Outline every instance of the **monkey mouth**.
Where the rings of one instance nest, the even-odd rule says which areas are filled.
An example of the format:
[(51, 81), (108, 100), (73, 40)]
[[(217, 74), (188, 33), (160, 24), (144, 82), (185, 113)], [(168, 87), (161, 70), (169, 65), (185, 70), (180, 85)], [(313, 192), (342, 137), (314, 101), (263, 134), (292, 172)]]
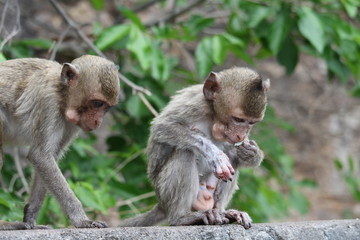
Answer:
[(86, 132), (90, 132), (94, 130), (94, 129), (86, 125), (84, 125), (80, 126), (81, 129)]

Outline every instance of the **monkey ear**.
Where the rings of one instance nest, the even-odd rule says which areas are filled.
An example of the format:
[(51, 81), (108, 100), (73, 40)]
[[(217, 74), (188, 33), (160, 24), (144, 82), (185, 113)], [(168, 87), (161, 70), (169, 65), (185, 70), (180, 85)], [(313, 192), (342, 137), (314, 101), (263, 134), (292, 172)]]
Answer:
[(214, 100), (215, 98), (215, 93), (219, 92), (220, 88), (220, 85), (218, 80), (218, 76), (215, 72), (211, 72), (205, 81), (203, 88), (203, 93), (206, 99), (209, 100)]
[(269, 78), (265, 80), (262, 80), (262, 87), (265, 92), (267, 92), (269, 90), (270, 86), (270, 79)]
[(65, 84), (71, 87), (75, 87), (77, 85), (77, 81), (79, 74), (79, 72), (77, 68), (73, 65), (69, 63), (64, 63), (62, 68), (61, 75), (61, 79), (64, 83)]

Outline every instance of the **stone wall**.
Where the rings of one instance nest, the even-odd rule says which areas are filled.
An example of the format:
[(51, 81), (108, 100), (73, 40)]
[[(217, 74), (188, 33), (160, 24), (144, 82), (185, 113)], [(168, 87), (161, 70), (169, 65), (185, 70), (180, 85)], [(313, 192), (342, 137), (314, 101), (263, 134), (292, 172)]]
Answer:
[(148, 240), (166, 240), (179, 239), (184, 240), (188, 239), (231, 240), (229, 239), (274, 240), (314, 240), (356, 240), (360, 239), (360, 219), (353, 220), (312, 221), (306, 222), (298, 222), (255, 224), (251, 229), (247, 230), (236, 224), (220, 226), (197, 226), (175, 227), (148, 227), (93, 229), (77, 229), (71, 228), (65, 229), (43, 230), (7, 231), (0, 232), (0, 240), (29, 240), (52, 240), (99, 239), (104, 240), (109, 239), (113, 240), (122, 239), (131, 240), (135, 239)]

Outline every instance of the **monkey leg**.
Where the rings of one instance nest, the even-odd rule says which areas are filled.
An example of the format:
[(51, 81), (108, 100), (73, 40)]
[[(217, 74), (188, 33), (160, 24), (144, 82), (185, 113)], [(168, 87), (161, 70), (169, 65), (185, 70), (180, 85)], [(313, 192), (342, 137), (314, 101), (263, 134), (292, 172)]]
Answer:
[(38, 212), (42, 205), (46, 195), (47, 190), (46, 190), (45, 186), (42, 182), (39, 175), (36, 173), (34, 178), (30, 195), (28, 202), (25, 206), (24, 210), (24, 214), (23, 221), (30, 226), (31, 229), (47, 229), (51, 228), (50, 226), (40, 225), (36, 225), (36, 220)]
[(236, 222), (241, 225), (246, 229), (248, 229), (250, 228), (252, 224), (252, 220), (248, 214), (248, 213), (241, 211), (240, 211), (233, 209), (229, 209), (231, 210), (226, 210), (223, 214), (228, 220), (229, 218), (230, 223), (232, 222)]
[(119, 227), (134, 227), (149, 226), (153, 226), (161, 222), (166, 219), (166, 216), (164, 212), (159, 206), (159, 204), (155, 205), (153, 209), (143, 214), (141, 214), (132, 218), (122, 221)]
[(27, 223), (21, 222), (12, 222), (0, 221), (0, 230), (22, 230), (31, 229), (31, 228)]
[[(54, 158), (51, 154), (45, 154), (39, 149), (34, 149), (30, 150), (28, 158), (34, 167), (36, 172), (40, 175), (41, 181), (46, 187), (55, 197), (60, 204), (73, 225), (77, 228), (106, 228), (108, 224), (98, 221), (89, 220), (84, 211), (81, 202), (77, 199), (75, 195), (70, 188), (65, 178), (62, 174)], [(30, 213), (37, 212), (30, 209)], [(29, 213), (28, 215), (32, 220), (32, 217)], [(36, 202), (34, 206), (37, 206)]]

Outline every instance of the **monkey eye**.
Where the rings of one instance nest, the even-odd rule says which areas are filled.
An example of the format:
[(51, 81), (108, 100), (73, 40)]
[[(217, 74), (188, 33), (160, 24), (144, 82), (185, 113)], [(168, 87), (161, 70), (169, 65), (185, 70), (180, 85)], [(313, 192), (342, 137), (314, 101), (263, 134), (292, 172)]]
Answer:
[(244, 119), (236, 117), (232, 117), (233, 120), (238, 123), (243, 123), (246, 121)]
[(249, 124), (252, 125), (256, 124), (258, 122), (254, 121), (249, 121)]
[(99, 108), (103, 107), (106, 103), (100, 100), (93, 100), (92, 102), (92, 106), (95, 108)]

